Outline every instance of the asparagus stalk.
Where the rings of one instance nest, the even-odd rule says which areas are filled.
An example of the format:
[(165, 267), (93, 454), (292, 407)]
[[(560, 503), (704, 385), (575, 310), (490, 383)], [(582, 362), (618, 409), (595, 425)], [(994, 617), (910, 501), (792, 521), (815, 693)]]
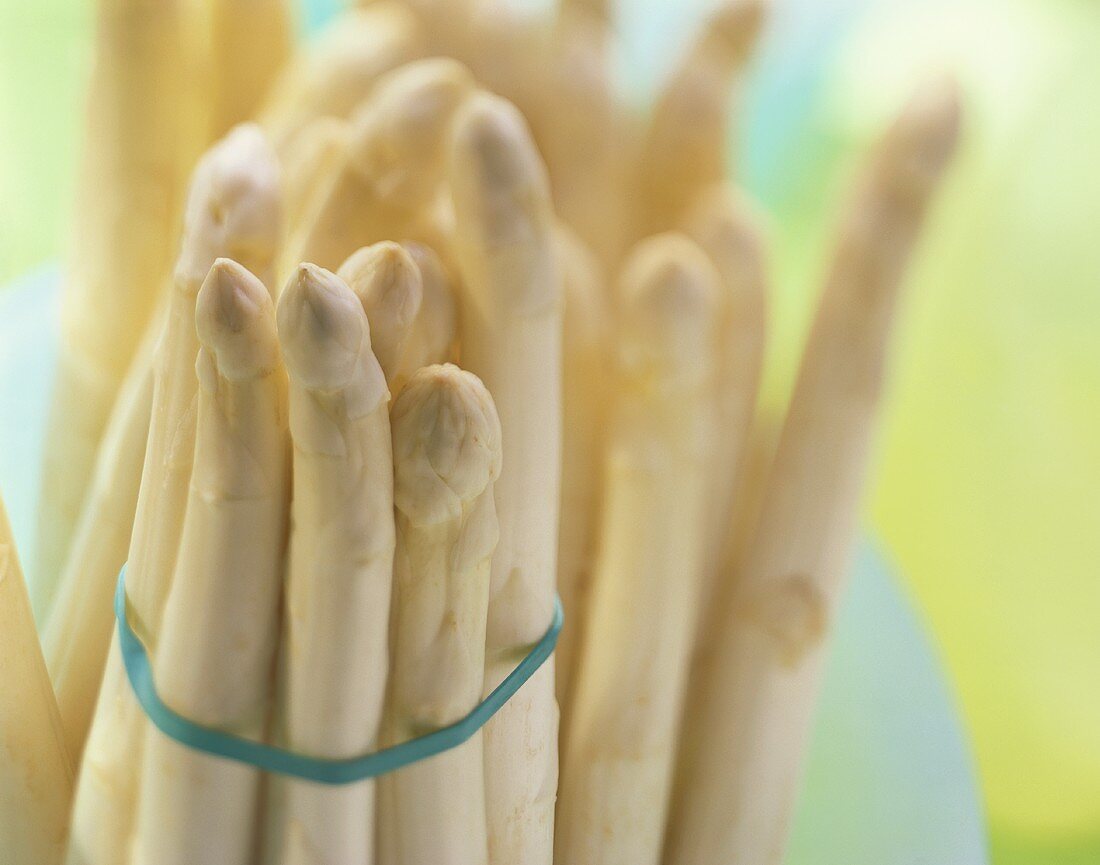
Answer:
[(422, 305), (423, 285), (419, 270), (409, 253), (394, 241), (384, 241), (358, 250), (343, 263), (338, 272), (339, 277), (348, 284), (361, 303), (372, 331), (371, 345), (392, 392), (397, 392), (410, 372), (406, 370), (404, 357), (407, 343)]
[[(475, 376), (448, 365), (427, 367), (416, 374), (394, 404), (392, 417), (398, 545), (395, 573), (395, 644), (391, 708), (395, 735), (399, 742), (458, 721), (480, 701), (484, 675), (485, 637), (491, 557), (499, 539), (492, 484), (501, 470), (501, 426), (489, 393)], [(481, 735), (458, 748), (398, 771), (392, 778), (394, 832), (399, 865), (484, 865), (488, 862)]]
[[(278, 630), (278, 613), (287, 527), (288, 445), (284, 373), (278, 353), (273, 306), (266, 286), (237, 263), (221, 258), (213, 265), (198, 297), (195, 322), (201, 345), (197, 366), (199, 386), (193, 474), (177, 564), (155, 656), (155, 671), (162, 698), (178, 711), (204, 725), (255, 738), (265, 735)], [(258, 770), (196, 752), (148, 728), (133, 862), (137, 865), (212, 863), (252, 863), (256, 838), (261, 776)]]
[(766, 0), (726, 0), (713, 15), (658, 99), (639, 159), (636, 177), (638, 196), (636, 236), (641, 237), (679, 225), (683, 215), (701, 191), (721, 182), (727, 176), (731, 91), (742, 75), (763, 22)]
[(552, 55), (548, 63), (540, 104), (531, 111), (532, 124), (550, 175), (555, 208), (560, 217), (581, 236), (607, 271), (616, 266), (623, 250), (626, 167), (630, 163), (628, 122), (618, 100), (613, 78), (612, 36), (600, 2), (583, 1), (565, 4), (552, 37)]
[[(555, 230), (546, 174), (520, 113), (504, 100), (480, 93), (459, 112), (452, 137), (449, 173), (454, 197), (456, 255), (466, 290), (461, 302), (463, 363), (483, 381), (494, 397), (504, 433), (503, 469), (494, 491), (500, 527), (500, 543), (492, 564), (486, 652), (486, 691), (494, 688), (543, 634), (551, 621), (554, 600), (561, 451), (561, 280), (556, 259)], [(557, 711), (552, 658), (520, 690), (485, 728), (485, 778), (490, 861), (494, 865), (544, 865), (552, 861), (554, 804), (557, 782)]]
[(267, 104), (261, 113), (261, 122), (281, 151), (301, 129), (317, 118), (325, 116), (347, 117), (366, 96), (381, 75), (422, 55), (425, 46), (420, 25), (409, 9), (397, 2), (379, 2), (366, 9), (351, 9), (336, 18), (306, 51), (288, 67), (277, 81)]
[(715, 422), (714, 439), (710, 447), (709, 502), (705, 518), (702, 611), (708, 610), (731, 535), (735, 498), (740, 485), (738, 477), (757, 400), (765, 349), (766, 285), (765, 243), (761, 221), (750, 204), (736, 192), (724, 185), (704, 195), (690, 213), (685, 228), (711, 258), (721, 277), (721, 287), (717, 351), (718, 361), (714, 399)]
[(210, 97), (211, 131), (215, 137), (220, 137), (236, 124), (253, 119), (262, 106), (273, 83), (288, 61), (293, 47), (293, 21), (287, 0), (213, 0), (209, 5), (208, 52), (212, 90)]
[(0, 845), (5, 861), (41, 865), (58, 865), (64, 854), (73, 781), (72, 767), (65, 747), (60, 718), (36, 632), (29, 599), (4, 505), (0, 498), (0, 671), (0, 793)]
[(616, 379), (618, 396), (608, 453), (608, 479), (600, 548), (567, 742), (555, 861), (612, 865), (655, 865), (660, 862), (663, 828), (671, 793), (681, 706), (689, 668), (703, 553), (701, 525), (707, 507), (710, 405), (716, 362), (708, 347), (715, 337), (719, 277), (701, 250), (682, 235), (660, 235), (641, 244), (626, 261), (619, 290), (620, 330)]
[[(171, 584), (181, 534), (194, 449), (195, 399), (197, 385), (193, 371), (198, 348), (195, 326), (195, 297), (216, 256), (229, 249), (270, 274), (280, 219), (277, 159), (265, 137), (256, 126), (240, 126), (207, 153), (196, 169), (185, 217), (184, 237), (174, 279), (164, 333), (156, 349), (153, 408), (144, 465), (129, 550), (127, 583), (134, 627), (154, 650), (161, 616)], [(70, 865), (114, 865), (127, 862), (138, 791), (145, 721), (124, 674), (117, 639), (113, 639), (79, 778), (68, 859)], [(105, 570), (86, 579), (109, 585)]]
[(560, 740), (567, 733), (573, 681), (582, 651), (580, 642), (588, 607), (593, 562), (596, 552), (599, 507), (602, 496), (606, 409), (610, 394), (605, 384), (609, 356), (606, 348), (610, 338), (610, 312), (606, 307), (602, 274), (590, 251), (566, 228), (557, 235), (564, 287), (562, 395), (563, 405), (561, 510), (559, 522), (558, 564), (558, 589), (565, 613), (565, 623), (556, 648), (556, 692), (562, 715)]
[(117, 398), (97, 460), (95, 471), (54, 607), (49, 616), (43, 642), (46, 660), (56, 694), (68, 752), (79, 764), (92, 720), (113, 633), (112, 587), (128, 551), (140, 487), (153, 401), (153, 375), (151, 354), (153, 342), (147, 338), (149, 348), (135, 359), (135, 370), (128, 376)]
[[(279, 301), (279, 335), (290, 376), (291, 429), (294, 447), (294, 493), (284, 642), (285, 690), (282, 712), (288, 746), (298, 752), (331, 759), (354, 757), (375, 748), (382, 713), (388, 667), (388, 636), (394, 547), (393, 482), (388, 393), (383, 373), (372, 350), (368, 322), (358, 299), (340, 278), (313, 265), (303, 264)], [(368, 865), (373, 856), (374, 783), (366, 782), (336, 789), (290, 780), (281, 783), (283, 826), (275, 861), (284, 865)]]
[(334, 269), (362, 245), (391, 237), (415, 235), (432, 201), (438, 196), (443, 178), (446, 135), (456, 110), (472, 91), (473, 81), (469, 71), (455, 61), (439, 58), (411, 63), (383, 78), (353, 119), (347, 159), (328, 185), (314, 219), (305, 224), (291, 243), (292, 255)]
[(885, 351), (899, 283), (927, 205), (953, 149), (957, 133), (958, 107), (953, 89), (943, 88), (920, 94), (903, 113), (879, 147), (841, 230), (838, 247), (806, 348), (744, 570), (724, 603), (724, 624), (707, 681), (690, 713), (679, 793), (667, 847), (667, 861), (681, 863), (747, 862), (772, 865), (781, 861), (825, 656), (826, 637), (840, 598), (848, 565), (871, 431), (880, 395)]
[(182, 31), (185, 5), (181, 0), (99, 0), (94, 65), (89, 94), (87, 136), (80, 170), (75, 223), (67, 266), (57, 373), (45, 446), (35, 580), (35, 613), (42, 624), (54, 598), (94, 466), (98, 447), (117, 393), (155, 305), (158, 287), (170, 268), (178, 208), (194, 139), (184, 107), (187, 79), (178, 73), (183, 61)]

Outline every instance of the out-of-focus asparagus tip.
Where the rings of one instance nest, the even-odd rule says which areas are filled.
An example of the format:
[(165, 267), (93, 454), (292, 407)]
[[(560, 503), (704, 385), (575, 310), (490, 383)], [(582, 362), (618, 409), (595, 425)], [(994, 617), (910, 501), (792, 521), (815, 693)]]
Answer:
[(292, 377), (309, 389), (332, 390), (345, 386), (353, 377), (362, 351), (370, 346), (368, 326), (357, 298), (342, 278), (329, 271), (310, 263), (301, 263), (288, 283), (280, 299), (277, 314), (279, 335), (286, 364)]
[[(278, 157), (268, 137), (257, 124), (247, 123), (235, 127), (203, 156), (194, 172), (184, 216), (184, 239), (177, 267), (177, 277), (185, 282), (200, 283), (208, 271), (213, 249), (255, 265), (268, 264), (281, 228), (281, 173)], [(258, 256), (262, 261), (253, 263)]]
[(263, 374), (275, 366), (278, 358), (272, 327), (263, 327), (264, 319), (272, 320), (274, 314), (270, 294), (261, 281), (244, 267), (231, 259), (219, 258), (213, 263), (199, 293), (196, 306), (196, 327), (199, 339), (205, 349), (213, 353), (220, 374), (233, 381)]
[(706, 34), (717, 39), (731, 56), (744, 56), (752, 49), (766, 20), (770, 5), (769, 0), (727, 0), (714, 11), (708, 21), (706, 29)]
[(395, 402), (391, 415), (395, 448), (395, 502), (398, 509), (417, 525), (429, 525), (459, 518), (463, 504), (474, 501), (499, 474), (501, 467), (501, 436), (500, 423), (491, 397), (478, 377), (451, 364), (427, 366), (415, 374)]
[(886, 152), (897, 154), (904, 185), (914, 189), (926, 189), (935, 183), (951, 159), (957, 146), (960, 132), (961, 110), (959, 86), (955, 79), (946, 75), (927, 82), (918, 88), (905, 107), (890, 132)]
[(387, 322), (403, 330), (410, 327), (418, 312), (422, 301), (422, 283), (419, 269), (411, 256), (399, 243), (384, 241), (357, 250), (341, 266), (338, 272), (358, 296), (368, 312), (384, 310)]

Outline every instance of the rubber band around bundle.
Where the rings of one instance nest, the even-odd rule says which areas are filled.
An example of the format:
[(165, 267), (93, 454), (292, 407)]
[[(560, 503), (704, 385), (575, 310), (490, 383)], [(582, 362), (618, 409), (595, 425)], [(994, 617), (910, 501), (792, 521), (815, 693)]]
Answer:
[(454, 748), (469, 740), (520, 688), (545, 662), (554, 651), (564, 619), (560, 598), (556, 598), (550, 627), (529, 653), (501, 683), (465, 717), (455, 723), (414, 739), (364, 755), (347, 759), (326, 759), (314, 758), (229, 734), (191, 721), (169, 708), (158, 695), (146, 648), (128, 622), (124, 564), (119, 574), (114, 603), (121, 651), (126, 673), (134, 693), (148, 718), (164, 734), (190, 749), (249, 765), (268, 772), (329, 785), (351, 784), (388, 773)]

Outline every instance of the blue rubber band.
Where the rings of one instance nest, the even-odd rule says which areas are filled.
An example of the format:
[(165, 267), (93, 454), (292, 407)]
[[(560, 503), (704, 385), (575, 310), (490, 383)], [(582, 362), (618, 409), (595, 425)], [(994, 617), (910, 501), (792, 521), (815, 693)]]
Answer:
[(471, 738), (520, 688), (545, 662), (554, 651), (563, 622), (560, 598), (556, 598), (551, 624), (546, 633), (511, 673), (470, 713), (456, 723), (411, 740), (362, 756), (340, 760), (318, 759), (242, 738), (194, 722), (169, 709), (157, 692), (146, 648), (128, 623), (124, 565), (120, 572), (115, 597), (115, 612), (122, 656), (128, 679), (143, 710), (155, 726), (167, 736), (191, 749), (252, 766), (269, 772), (329, 785), (349, 784), (385, 774), (459, 746)]

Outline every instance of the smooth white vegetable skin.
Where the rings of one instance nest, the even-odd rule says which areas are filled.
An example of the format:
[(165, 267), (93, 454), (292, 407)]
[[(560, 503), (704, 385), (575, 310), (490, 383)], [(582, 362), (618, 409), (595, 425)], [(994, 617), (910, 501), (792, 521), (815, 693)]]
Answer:
[[(400, 742), (460, 720), (480, 701), (482, 689), (491, 556), (499, 538), (492, 485), (501, 470), (500, 425), (491, 397), (476, 376), (449, 365), (427, 367), (416, 374), (393, 406), (393, 422), (398, 541), (395, 575), (395, 648), (392, 685), (391, 736)], [(383, 819), (392, 820), (398, 864), (484, 865), (488, 860), (483, 777), (482, 737), (480, 733), (460, 747), (398, 771), (392, 777), (392, 809), (382, 811)]]
[[(372, 349), (369, 327), (359, 300), (339, 276), (304, 263), (281, 297), (278, 312), (279, 335), (290, 376), (290, 421), (294, 452), (292, 521), (283, 642), (284, 689), (280, 722), (288, 747), (297, 752), (330, 759), (351, 758), (376, 749), (389, 666), (389, 620), (394, 548), (393, 481), (388, 393), (384, 376)], [(277, 847), (270, 859), (283, 865), (370, 865), (374, 851), (374, 782), (337, 787), (273, 778)]]
[(870, 439), (881, 391), (885, 355), (899, 284), (926, 207), (955, 145), (959, 107), (953, 88), (941, 88), (922, 94), (906, 109), (876, 153), (841, 230), (838, 248), (807, 345), (744, 568), (723, 602), (724, 622), (685, 734), (678, 799), (667, 845), (667, 861), (688, 865), (728, 862), (778, 865), (782, 860), (825, 658), (827, 638), (847, 575)]
[[(269, 716), (288, 519), (289, 471), (285, 377), (276, 342), (274, 310), (267, 287), (237, 263), (220, 258), (211, 270), (197, 299), (196, 324), (202, 346), (197, 363), (199, 390), (194, 465), (175, 578), (168, 599), (153, 666), (160, 696), (174, 710), (201, 724), (251, 738), (263, 738)], [(261, 772), (253, 768), (193, 751), (150, 727), (147, 732), (133, 865), (192, 865), (199, 862), (245, 865), (253, 861), (258, 825)]]
[(594, 865), (658, 865), (661, 859), (664, 824), (672, 789), (680, 718), (694, 636), (704, 543), (701, 525), (707, 509), (711, 407), (716, 359), (713, 349), (718, 301), (718, 275), (700, 249), (681, 235), (660, 235), (640, 245), (628, 258), (620, 281), (616, 403), (608, 447), (607, 484), (601, 538), (564, 761), (555, 862)]
[(34, 624), (28, 595), (4, 505), (0, 499), (0, 678), (0, 849), (5, 862), (33, 865), (58, 865), (64, 854), (73, 781), (72, 767), (66, 751), (61, 723)]
[[(501, 541), (493, 559), (486, 653), (486, 692), (497, 685), (545, 632), (551, 620), (555, 593), (561, 450), (561, 284), (546, 173), (521, 115), (507, 102), (483, 93), (470, 101), (457, 118), (450, 153), (450, 173), (455, 209), (455, 253), (466, 289), (462, 302), (462, 364), (482, 379), (496, 403), (503, 433), (503, 469), (494, 489)], [(552, 657), (485, 727), (485, 779), (490, 861), (494, 865), (547, 865), (552, 861), (554, 812), (557, 783), (557, 709)]]

